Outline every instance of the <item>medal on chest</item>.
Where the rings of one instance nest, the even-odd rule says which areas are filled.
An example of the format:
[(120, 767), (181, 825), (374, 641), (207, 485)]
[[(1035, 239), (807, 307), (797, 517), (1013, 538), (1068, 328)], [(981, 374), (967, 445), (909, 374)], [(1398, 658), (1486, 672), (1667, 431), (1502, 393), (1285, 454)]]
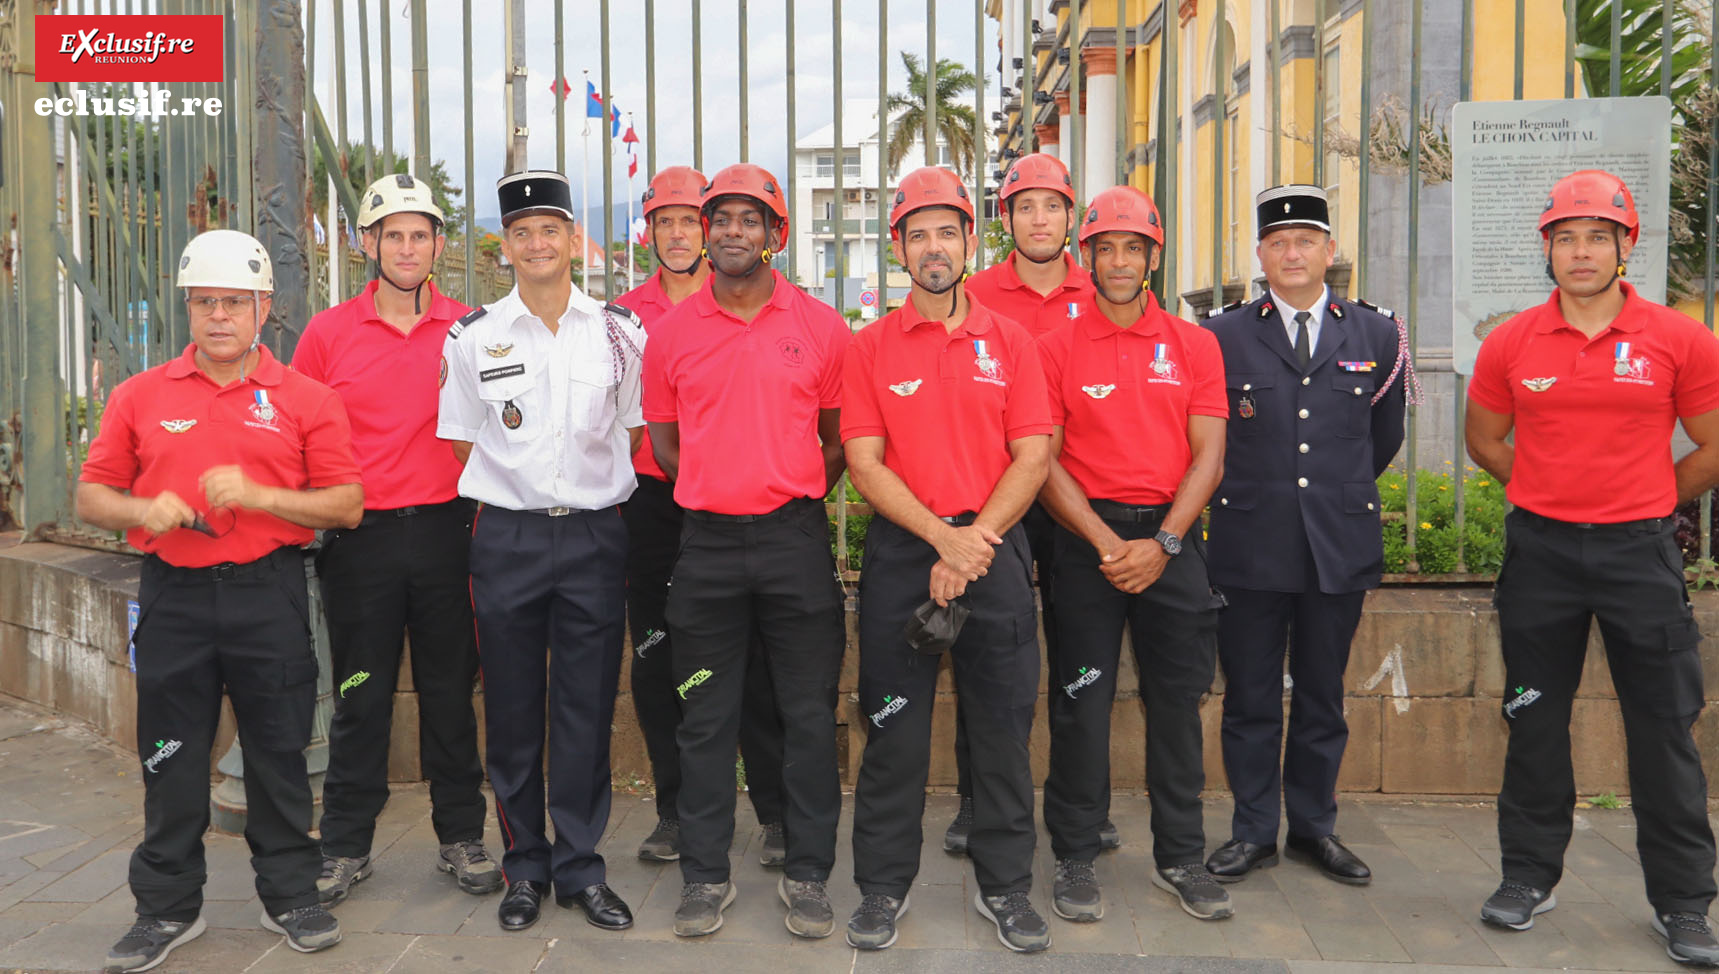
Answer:
[(505, 427), (509, 429), (518, 429), (522, 422), (522, 413), (511, 398), (504, 403), (501, 413), (501, 418)]
[(989, 355), (988, 341), (975, 339), (973, 343), (976, 357), (975, 362), (981, 373), (987, 377), (996, 379), (998, 371), (998, 361)]
[(1615, 343), (1614, 363), (1613, 370), (1616, 376), (1626, 376), (1630, 374), (1630, 359), (1631, 342), (1620, 341)]
[(1151, 365), (1152, 371), (1161, 377), (1165, 377), (1174, 369), (1168, 358), (1168, 345), (1164, 343), (1155, 343), (1154, 348), (1154, 357)]
[(1079, 306), (1077, 302), (1068, 302), (1066, 306), (1067, 308), (1067, 318), (1072, 321), (1079, 317)]

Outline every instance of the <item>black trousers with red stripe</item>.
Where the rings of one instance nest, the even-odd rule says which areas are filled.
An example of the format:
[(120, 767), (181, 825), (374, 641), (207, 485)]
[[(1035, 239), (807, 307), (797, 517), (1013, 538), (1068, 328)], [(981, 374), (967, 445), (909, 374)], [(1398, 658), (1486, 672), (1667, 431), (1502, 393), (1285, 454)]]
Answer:
[[(611, 806), (610, 735), (623, 646), (627, 533), (618, 508), (578, 512), (556, 517), (485, 506), (476, 517), (470, 553), (471, 587), (485, 691), (486, 761), (505, 844), (502, 865), (508, 881), (552, 882), (559, 896), (605, 881), (605, 863), (595, 849), (606, 827)], [(545, 834), (545, 727), (548, 731), (547, 811), (555, 832), (553, 847)]]
[[(684, 512), (673, 500), (673, 484), (640, 474), (636, 491), (623, 507), (630, 543), (627, 574), (628, 621), (634, 650), (630, 671), (630, 685), (636, 714), (651, 765), (659, 818), (675, 820), (682, 776), (676, 734), (681, 718), (681, 703), (673, 670), (673, 644), (665, 621), (670, 578), (680, 546)], [(747, 662), (738, 747), (746, 770), (748, 796), (760, 823), (782, 823), (783, 731), (769, 669), (763, 655), (762, 640), (754, 633)]]

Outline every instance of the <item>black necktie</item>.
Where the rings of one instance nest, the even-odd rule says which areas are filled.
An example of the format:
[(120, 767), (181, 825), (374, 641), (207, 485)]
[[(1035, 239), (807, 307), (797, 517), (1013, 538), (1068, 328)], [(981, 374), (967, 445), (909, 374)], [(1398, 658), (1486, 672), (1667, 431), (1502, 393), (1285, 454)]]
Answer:
[(1300, 368), (1305, 370), (1310, 360), (1310, 337), (1307, 323), (1311, 314), (1307, 311), (1297, 311), (1294, 316), (1297, 326), (1297, 330), (1294, 347), (1295, 354)]

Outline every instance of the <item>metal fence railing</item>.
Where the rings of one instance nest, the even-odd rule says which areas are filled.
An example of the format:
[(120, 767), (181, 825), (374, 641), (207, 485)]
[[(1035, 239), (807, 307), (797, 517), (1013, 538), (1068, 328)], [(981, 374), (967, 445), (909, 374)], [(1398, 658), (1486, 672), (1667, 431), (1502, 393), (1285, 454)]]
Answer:
[[(1418, 574), (1434, 542), (1421, 529), (1438, 485), (1454, 488), (1455, 578), (1471, 577), (1471, 492), (1463, 486), (1463, 385), (1432, 326), (1450, 297), (1429, 291), (1422, 241), (1449, 230), (1425, 182), (1430, 160), (1420, 125), (1440, 126), (1453, 101), (1561, 93), (1564, 98), (1661, 93), (1672, 99), (1679, 140), (1705, 135), (1706, 167), (1696, 166), (1688, 232), (1704, 251), (1682, 270), (1710, 328), (1714, 324), (1716, 119), (1713, 41), (1719, 10), (1711, 0), (1527, 0), (1479, 6), (1500, 19), (1477, 23), (1475, 0), (1461, 0), (1459, 15), (1421, 0), (1268, 0), (1223, 4), (1138, 0), (867, 0), (747, 3), (500, 0), (475, 24), (472, 0), (304, 0), (298, 5), (227, 0), (62, 0), (63, 14), (204, 13), (224, 17), (228, 37), (224, 81), (172, 86), (174, 96), (220, 97), (223, 114), (180, 118), (40, 117), (30, 105), (78, 86), (34, 80), (34, 4), (0, 5), (0, 219), (14, 228), (0, 271), (0, 511), (36, 534), (75, 535), (69, 492), (103, 394), (123, 377), (176, 351), (187, 338), (184, 308), (171, 285), (172, 259), (199, 228), (230, 225), (257, 233), (276, 256), (280, 287), (269, 342), (285, 357), (308, 315), (358, 289), (368, 276), (347, 232), (358, 193), (375, 174), (407, 168), (432, 182), (456, 217), (437, 283), (470, 304), (506, 289), (511, 275), (484, 254), (479, 213), (501, 171), (479, 171), (477, 148), (505, 143), (508, 165), (553, 163), (592, 184), (590, 242), (612, 256), (630, 235), (612, 216), (658, 167), (687, 162), (707, 171), (744, 159), (779, 168), (803, 225), (828, 230), (792, 237), (778, 267), (805, 286), (821, 287), (839, 310), (853, 302), (844, 284), (873, 267), (879, 304), (888, 302), (887, 208), (901, 104), (916, 108), (921, 148), (971, 142), (979, 161), (964, 175), (983, 204), (1014, 157), (1049, 146), (1070, 162), (1077, 196), (1129, 181), (1157, 198), (1171, 243), (1152, 285), (1166, 307), (1194, 309), (1245, 294), (1252, 284), (1251, 187), (1292, 180), (1340, 184), (1353, 292), (1405, 310), (1415, 348), (1442, 399), (1409, 412), (1400, 513), (1404, 575)], [(642, 143), (642, 175), (629, 192), (617, 169), (614, 84), (642, 63), (643, 95), (627, 107)], [(1390, 123), (1409, 126), (1402, 170), (1381, 171), (1374, 149)], [(835, 161), (821, 178), (800, 142), (827, 121)], [(492, 97), (473, 63), (505, 64), (500, 112), (477, 100)], [(631, 278), (608, 258), (590, 286), (617, 295)], [(589, 156), (576, 152), (586, 120), (584, 77), (598, 95)], [(901, 53), (912, 54), (931, 80), (914, 92), (902, 73)], [(1699, 556), (1709, 557), (1710, 502), (1698, 514)], [(848, 537), (847, 490), (832, 499), (840, 537)], [(554, 83), (553, 121), (527, 110)], [(1450, 464), (1454, 480), (1430, 482), (1420, 466)], [(972, 74), (972, 91), (937, 83), (958, 70)], [(855, 118), (856, 98), (878, 104)]]

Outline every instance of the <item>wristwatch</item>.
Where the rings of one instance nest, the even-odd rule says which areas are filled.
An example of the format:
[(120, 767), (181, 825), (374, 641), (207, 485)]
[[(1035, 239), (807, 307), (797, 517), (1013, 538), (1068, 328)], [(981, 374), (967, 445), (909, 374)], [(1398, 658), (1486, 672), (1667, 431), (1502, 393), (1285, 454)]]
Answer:
[(1183, 551), (1182, 538), (1161, 529), (1154, 538), (1161, 546), (1165, 553), (1170, 556), (1177, 556)]

